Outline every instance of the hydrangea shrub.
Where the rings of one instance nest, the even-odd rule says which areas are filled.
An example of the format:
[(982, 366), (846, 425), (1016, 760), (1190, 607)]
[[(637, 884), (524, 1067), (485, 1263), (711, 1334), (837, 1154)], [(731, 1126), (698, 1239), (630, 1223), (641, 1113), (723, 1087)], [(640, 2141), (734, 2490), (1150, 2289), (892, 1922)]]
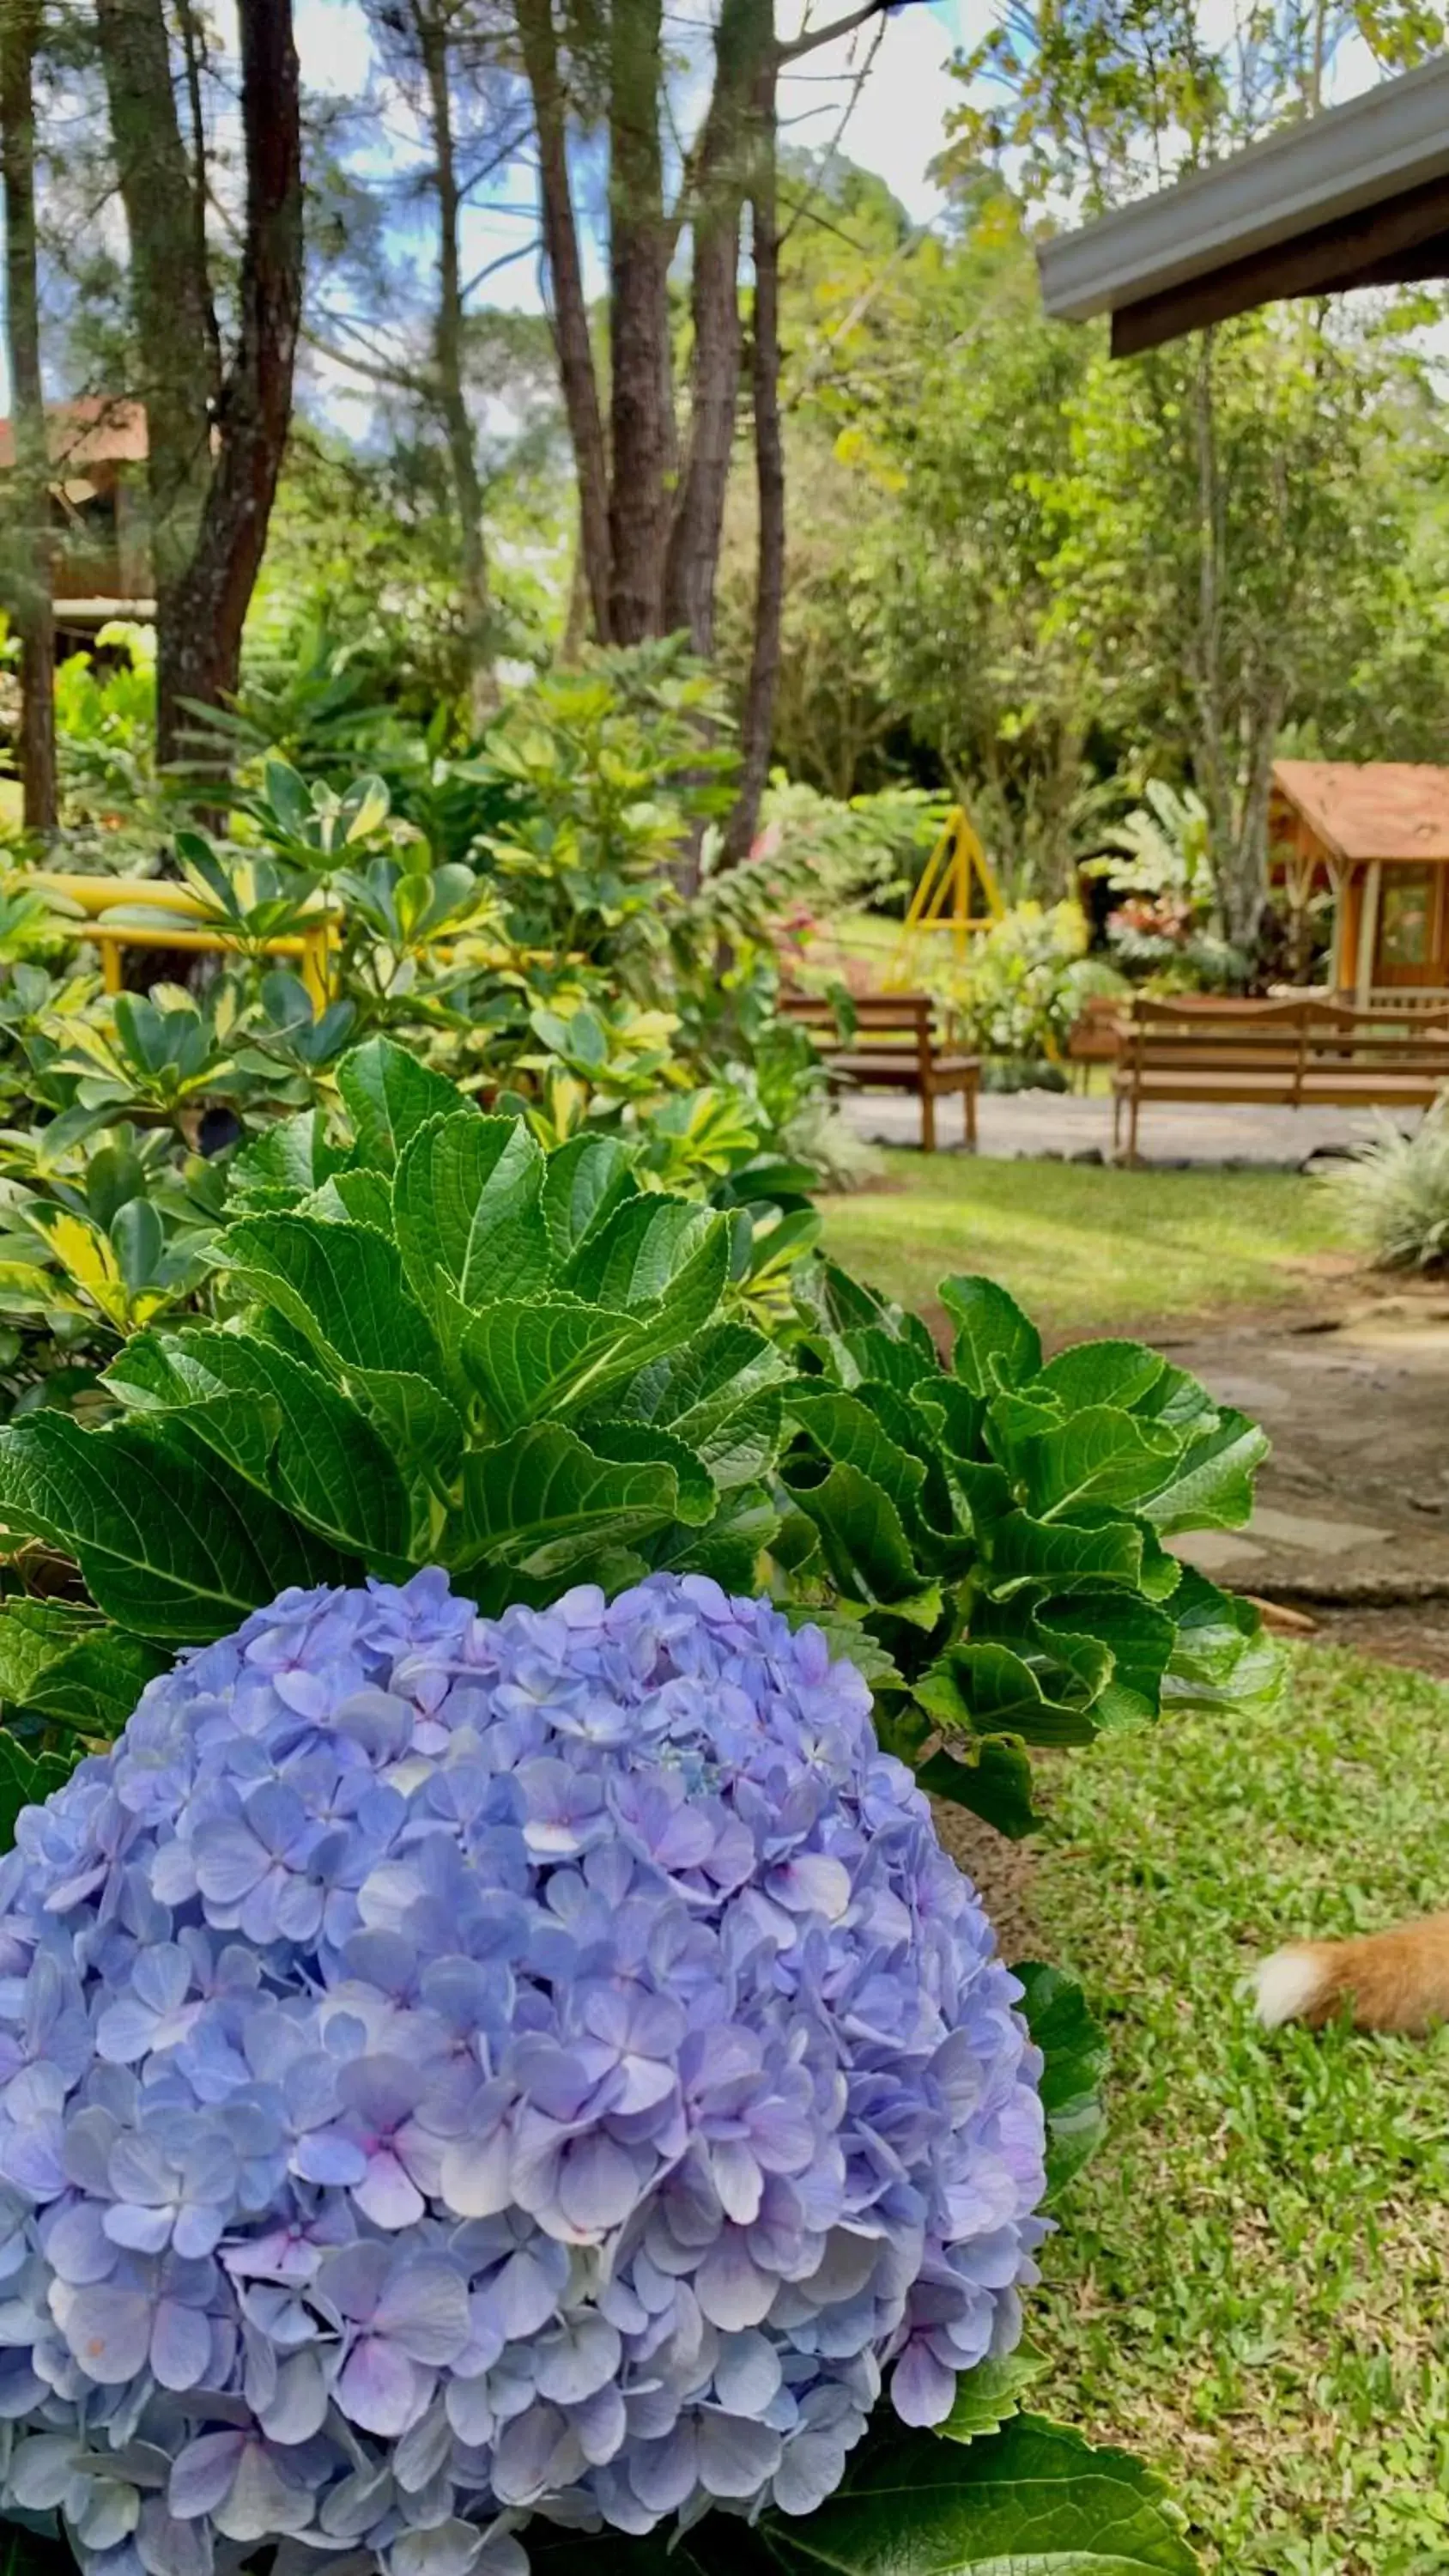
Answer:
[(1040, 2062), (974, 1892), (939, 1847), (921, 1789), (874, 1737), (867, 1686), (817, 1632), (699, 1576), (654, 1575), (609, 1602), (593, 1585), (489, 1620), (430, 1570), (402, 1585), (290, 1592), (149, 1683), (120, 1740), (22, 1819), (0, 1874), (0, 2393), (8, 2508), (60, 2512), (91, 2576), (204, 2576), (269, 2541), (399, 2576), (449, 2576), (521, 2559), (515, 2532), (532, 2514), (637, 2535), (712, 2506), (806, 2516), (835, 2491), (881, 2391), (906, 2427), (945, 2419), (961, 2372), (1011, 2350), (1044, 2221)]
[(482, 1116), (441, 1076), (375, 1039), (339, 1066), (345, 1122), (312, 1112), (274, 1128), (232, 1165), (230, 1212), (213, 1245), (216, 1317), (135, 1332), (105, 1374), (106, 1421), (43, 1407), (0, 1427), (0, 1524), (73, 1561), (75, 1598), (0, 1606), (0, 1699), (40, 1720), (112, 1734), (176, 1647), (222, 1636), (289, 1584), (341, 1584), (442, 1565), (490, 1612), (551, 1601), (573, 1580), (620, 1590), (654, 1571), (697, 1572), (833, 1623), (875, 1686), (882, 1729), (931, 1787), (1017, 1834), (1033, 1823), (1025, 1746), (1075, 1744), (1185, 1705), (1239, 1705), (1272, 1685), (1256, 1616), (1170, 1552), (1172, 1533), (1245, 1521), (1263, 1434), (1155, 1351), (1117, 1340), (1044, 1357), (1039, 1334), (1002, 1289), (977, 1278), (942, 1283), (955, 1340), (945, 1363), (925, 1325), (800, 1250), (808, 1235), (650, 1186), (623, 1141), (586, 1132), (546, 1155), (521, 1119)]

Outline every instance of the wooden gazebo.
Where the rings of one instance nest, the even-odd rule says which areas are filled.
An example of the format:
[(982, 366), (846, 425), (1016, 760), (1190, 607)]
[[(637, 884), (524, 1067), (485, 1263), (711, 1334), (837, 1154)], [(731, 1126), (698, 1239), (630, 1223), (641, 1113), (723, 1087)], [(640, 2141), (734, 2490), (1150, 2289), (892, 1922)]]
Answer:
[(1291, 909), (1301, 915), (1314, 892), (1327, 888), (1335, 901), (1329, 984), (1337, 994), (1366, 1008), (1374, 996), (1449, 988), (1449, 768), (1411, 763), (1352, 763), (1282, 760), (1274, 764), (1269, 828), (1273, 875), (1282, 883)]

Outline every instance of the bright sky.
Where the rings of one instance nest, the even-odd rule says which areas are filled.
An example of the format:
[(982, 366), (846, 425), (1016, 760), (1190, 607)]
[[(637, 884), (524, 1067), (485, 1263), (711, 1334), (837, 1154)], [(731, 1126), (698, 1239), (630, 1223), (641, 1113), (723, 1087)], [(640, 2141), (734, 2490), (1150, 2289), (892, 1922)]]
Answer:
[[(912, 0), (883, 26), (813, 55), (781, 85), (782, 130), (795, 142), (824, 147), (837, 132), (850, 87), (874, 31), (879, 40), (874, 60), (841, 143), (852, 159), (880, 174), (916, 220), (930, 218), (942, 202), (925, 173), (941, 144), (943, 119), (954, 90), (946, 69), (954, 47), (984, 27), (989, 0)], [(358, 95), (367, 86), (369, 37), (358, 0), (296, 0), (295, 24), (304, 80), (314, 92), (343, 96)], [(520, 238), (520, 220), (474, 215), (467, 248), (474, 269)], [(495, 301), (537, 309), (539, 293), (536, 263), (522, 259), (492, 282)], [(811, 16), (818, 24), (848, 7), (849, 0), (813, 0)], [(8, 410), (9, 386), (4, 342), (0, 334), (0, 417)]]

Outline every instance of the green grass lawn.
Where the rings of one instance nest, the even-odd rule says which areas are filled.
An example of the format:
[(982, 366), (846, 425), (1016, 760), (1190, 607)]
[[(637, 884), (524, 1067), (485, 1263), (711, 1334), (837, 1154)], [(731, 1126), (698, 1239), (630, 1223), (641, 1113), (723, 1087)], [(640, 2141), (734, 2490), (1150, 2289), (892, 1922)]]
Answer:
[(940, 1278), (952, 1272), (983, 1272), (1003, 1282), (1033, 1314), (1058, 1331), (1116, 1331), (1132, 1321), (1262, 1302), (1304, 1293), (1313, 1284), (1308, 1257), (1342, 1248), (1345, 1239), (1328, 1190), (1304, 1176), (1269, 1171), (1147, 1170), (895, 1152), (885, 1157), (893, 1187), (822, 1200), (826, 1247), (847, 1266), (913, 1307), (928, 1303)]
[(1078, 1972), (1114, 2034), (1109, 2141), (1067, 2197), (1032, 2322), (1055, 2365), (1042, 2397), (1052, 2412), (1149, 2455), (1174, 2481), (1214, 2576), (1414, 2576), (1449, 2568), (1449, 2032), (1429, 2044), (1297, 2031), (1259, 2035), (1237, 1984), (1253, 1959), (1285, 1936), (1367, 1929), (1446, 1902), (1444, 1755), (1449, 1687), (1334, 1650), (1311, 1649), (1296, 1656), (1291, 1700), (1275, 1718), (1251, 1723), (1211, 1717), (1104, 1744), (1053, 1771), (1051, 1844), (1035, 1892), (1046, 1955)]

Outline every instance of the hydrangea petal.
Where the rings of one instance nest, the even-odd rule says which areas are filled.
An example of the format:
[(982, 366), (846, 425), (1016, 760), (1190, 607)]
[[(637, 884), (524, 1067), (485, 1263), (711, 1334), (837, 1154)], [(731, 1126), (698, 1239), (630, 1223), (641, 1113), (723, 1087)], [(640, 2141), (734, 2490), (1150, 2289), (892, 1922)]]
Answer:
[(866, 1687), (818, 1635), (698, 1577), (651, 1576), (612, 1601), (582, 1585), (549, 1610), (482, 1619), (434, 1571), (402, 1587), (291, 1593), (149, 1685), (121, 1741), (28, 1818), (0, 1874), (0, 2420), (16, 2427), (0, 2507), (53, 2494), (88, 2576), (209, 2576), (268, 2546), (280, 2576), (348, 2560), (347, 2576), (526, 2576), (514, 2527), (538, 2508), (566, 2526), (646, 2534), (668, 2513), (812, 2509), (839, 2481), (883, 2381), (907, 2421), (939, 2421), (962, 2368), (1013, 2345), (1043, 2226), (1040, 2071), (979, 1904), (936, 1840), (925, 1799), (873, 1739)]

